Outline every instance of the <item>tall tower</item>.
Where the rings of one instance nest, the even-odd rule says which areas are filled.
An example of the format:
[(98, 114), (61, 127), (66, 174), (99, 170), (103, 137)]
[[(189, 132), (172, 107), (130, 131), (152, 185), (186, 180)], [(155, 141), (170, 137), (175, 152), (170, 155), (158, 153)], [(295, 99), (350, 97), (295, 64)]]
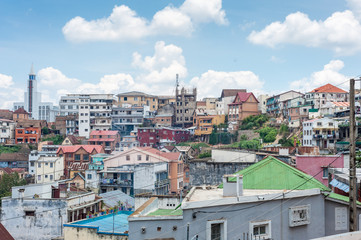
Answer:
[(29, 76), (28, 81), (27, 92), (24, 93), (25, 110), (29, 113), (29, 116), (35, 119), (38, 119), (38, 110), (39, 102), (41, 101), (40, 97), (40, 93), (37, 92), (37, 87), (36, 74), (34, 73), (33, 64), (32, 64), (30, 72), (28, 76)]

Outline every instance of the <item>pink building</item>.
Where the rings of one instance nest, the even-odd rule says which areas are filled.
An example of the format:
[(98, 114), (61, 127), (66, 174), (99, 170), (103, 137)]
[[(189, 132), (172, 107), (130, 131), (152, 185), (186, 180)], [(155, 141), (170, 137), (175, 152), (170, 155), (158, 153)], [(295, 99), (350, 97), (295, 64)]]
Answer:
[[(184, 142), (188, 141), (190, 137), (190, 133), (189, 131), (185, 129), (175, 128), (170, 128), (166, 127), (158, 128), (142, 127), (144, 128), (138, 128), (138, 140), (140, 144), (140, 146), (145, 147), (149, 146), (154, 147), (156, 147), (162, 145), (162, 143), (172, 143), (177, 144), (180, 142)], [(168, 144), (163, 144), (166, 145)]]
[(342, 155), (318, 155), (314, 156), (310, 155), (297, 155), (296, 158), (296, 167), (306, 173), (314, 177), (325, 185), (328, 186), (328, 168), (343, 168), (344, 166), (344, 156)]

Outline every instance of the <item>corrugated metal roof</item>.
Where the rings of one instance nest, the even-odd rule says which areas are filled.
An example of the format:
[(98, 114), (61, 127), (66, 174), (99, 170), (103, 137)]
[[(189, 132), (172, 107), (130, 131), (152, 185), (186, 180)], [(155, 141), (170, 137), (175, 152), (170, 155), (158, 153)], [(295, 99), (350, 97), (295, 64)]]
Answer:
[(330, 189), (317, 180), (311, 176), (279, 160), (272, 156), (269, 156), (259, 162), (254, 164), (249, 167), (238, 172), (235, 174), (243, 175), (243, 185), (244, 189), (254, 189), (283, 190), (281, 189), (290, 190), (301, 190), (312, 189), (317, 188), (326, 191), (331, 191)]

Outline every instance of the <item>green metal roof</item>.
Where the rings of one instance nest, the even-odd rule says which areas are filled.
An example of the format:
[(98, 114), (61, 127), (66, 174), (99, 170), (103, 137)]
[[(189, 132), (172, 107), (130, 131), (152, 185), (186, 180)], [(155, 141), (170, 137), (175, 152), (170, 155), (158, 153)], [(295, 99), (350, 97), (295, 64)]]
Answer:
[(320, 110), (318, 109), (309, 109), (309, 112), (318, 112)]
[[(330, 189), (317, 180), (311, 176), (271, 156), (269, 156), (259, 162), (254, 164), (249, 167), (238, 172), (235, 174), (243, 175), (243, 189), (257, 189), (292, 190), (301, 190), (318, 188), (318, 189), (326, 191), (332, 191)], [(223, 184), (218, 187), (222, 188)], [(229, 179), (235, 181), (235, 177), (234, 179)]]
[(150, 213), (146, 216), (166, 216), (164, 215), (171, 216), (181, 216), (183, 213), (182, 209), (158, 209), (153, 212)]
[[(349, 197), (338, 194), (332, 192), (330, 193), (325, 193), (325, 196), (328, 198), (330, 198), (346, 202), (347, 203), (349, 203)], [(360, 205), (361, 205), (361, 202), (357, 201), (357, 204)]]

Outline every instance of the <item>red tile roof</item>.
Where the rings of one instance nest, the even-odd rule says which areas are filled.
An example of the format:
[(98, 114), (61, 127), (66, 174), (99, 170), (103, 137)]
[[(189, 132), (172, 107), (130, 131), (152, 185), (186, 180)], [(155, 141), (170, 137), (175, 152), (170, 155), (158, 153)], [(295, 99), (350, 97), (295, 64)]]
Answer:
[(311, 92), (326, 93), (347, 93), (347, 92), (337, 87), (330, 84), (325, 84), (327, 85), (322, 86), (311, 91)]
[(2, 240), (14, 240), (14, 239), (4, 226), (0, 223), (0, 235)]
[(111, 136), (117, 135), (118, 131), (114, 131), (108, 130), (107, 131), (101, 130), (93, 130), (90, 134), (90, 136), (97, 135), (113, 135)]
[(25, 108), (20, 108), (15, 111), (14, 112), (14, 113), (19, 114), (30, 114), (28, 112), (23, 109)]
[(92, 141), (97, 142), (104, 142), (104, 141), (108, 142), (111, 141), (109, 142), (115, 141), (115, 139), (109, 138), (92, 138), (88, 140), (88, 142)]
[(179, 152), (170, 152), (168, 153), (160, 151), (157, 149), (149, 147), (144, 148), (142, 147), (138, 148), (144, 151), (150, 152), (150, 153), (158, 155), (167, 159), (170, 161), (174, 160), (178, 160), (181, 153)]
[(350, 105), (350, 103), (348, 102), (332, 102), (335, 106), (342, 107), (349, 107)]
[(81, 148), (82, 148), (89, 153), (91, 153), (95, 150), (98, 153), (100, 153), (102, 149), (102, 146), (98, 145), (73, 145), (71, 146), (60, 146), (57, 152), (58, 154), (61, 149), (63, 152), (64, 153), (73, 153), (77, 151)]
[[(233, 102), (234, 103), (229, 104), (229, 105), (242, 103), (247, 101), (250, 96), (252, 95), (255, 99), (258, 103), (258, 101), (255, 96), (254, 96), (252, 92), (246, 93), (248, 92), (238, 92)], [(238, 95), (239, 100), (237, 103), (236, 101)]]

